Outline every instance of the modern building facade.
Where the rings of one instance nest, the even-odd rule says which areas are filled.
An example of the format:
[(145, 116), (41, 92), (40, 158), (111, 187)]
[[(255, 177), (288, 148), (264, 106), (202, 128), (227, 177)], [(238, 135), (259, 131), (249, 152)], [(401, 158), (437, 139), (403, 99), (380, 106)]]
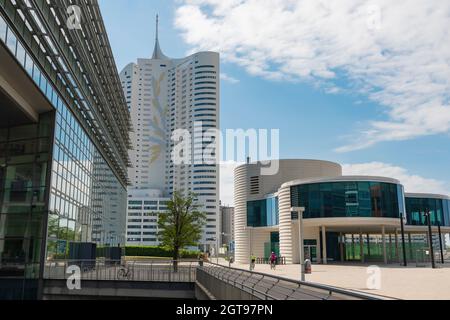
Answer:
[[(450, 233), (450, 226), (448, 200), (446, 196), (415, 194), (405, 195), (402, 183), (392, 178), (360, 176), (343, 176), (340, 164), (313, 160), (279, 160), (279, 173), (272, 176), (265, 176), (260, 174), (262, 166), (258, 164), (248, 164), (238, 167), (235, 171), (235, 217), (236, 261), (247, 264), (250, 254), (266, 259), (273, 251), (290, 263), (300, 263), (300, 235), (304, 239), (303, 250), (305, 257), (317, 263), (352, 261), (365, 262), (382, 262), (401, 261), (403, 256), (402, 250), (404, 239), (407, 259), (415, 261), (422, 259), (427, 247), (428, 222), (425, 218), (425, 213), (430, 211), (434, 248), (445, 250), (445, 235)], [(302, 229), (291, 208), (306, 208), (303, 216)], [(402, 223), (404, 232), (401, 237)]]
[(126, 244), (132, 246), (156, 246), (159, 244), (157, 236), (158, 228), (158, 214), (167, 211), (167, 203), (171, 198), (163, 198), (161, 190), (152, 190), (146, 189), (142, 190), (134, 189), (129, 191), (128, 196), (127, 225), (127, 237)]
[(127, 169), (129, 163), (128, 150), (131, 145), (129, 138), (130, 121), (116, 68), (97, 2), (91, 1), (78, 3), (82, 14), (80, 27), (72, 30), (67, 23), (67, 8), (53, 2), (0, 0), (0, 245), (0, 299), (34, 299), (39, 296), (39, 280), (43, 279), (45, 264), (56, 259), (68, 259), (73, 253), (70, 249), (72, 243), (97, 244), (96, 248), (123, 245), (125, 241)]
[[(219, 54), (214, 52), (201, 52), (182, 59), (173, 59), (166, 56), (161, 52), (157, 31), (156, 41), (152, 59), (138, 59), (137, 63), (132, 63), (125, 67), (120, 74), (123, 89), (131, 116), (134, 131), (131, 135), (133, 147), (130, 156), (133, 166), (128, 170), (131, 183), (129, 194), (133, 195), (133, 190), (159, 190), (163, 197), (170, 197), (175, 190), (184, 194), (193, 193), (197, 195), (198, 202), (207, 214), (208, 223), (204, 232), (201, 249), (208, 250), (210, 246), (214, 246), (218, 235), (219, 215), (219, 170), (216, 134), (203, 134), (208, 130), (219, 129), (220, 90), (219, 85)], [(180, 138), (175, 136), (181, 129), (188, 133), (191, 141), (182, 141), (188, 146), (179, 152)], [(181, 164), (173, 160), (176, 155), (186, 159)]]
[(222, 206), (220, 208), (220, 246), (222, 247), (227, 246), (230, 250), (233, 245), (234, 237), (234, 207)]

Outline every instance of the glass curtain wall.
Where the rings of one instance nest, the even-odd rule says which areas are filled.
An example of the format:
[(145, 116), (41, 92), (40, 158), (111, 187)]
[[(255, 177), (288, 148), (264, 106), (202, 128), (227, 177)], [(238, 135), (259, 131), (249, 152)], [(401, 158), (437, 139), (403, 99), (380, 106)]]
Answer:
[(50, 210), (48, 233), (47, 259), (64, 259), (69, 258), (69, 243), (74, 242), (96, 242), (99, 248), (124, 244), (126, 201), (126, 191), (75, 118), (63, 103), (59, 100), (57, 109), (51, 185)]
[(48, 113), (40, 116), (39, 123), (0, 129), (0, 277), (9, 277), (29, 279), (37, 279), (39, 275), (39, 266), (42, 241), (45, 236), (45, 218), (47, 214), (48, 182), (48, 174), (51, 157), (50, 153), (54, 119), (54, 113)]
[(305, 207), (304, 218), (360, 217), (370, 217), (399, 218), (403, 205), (403, 188), (395, 184), (376, 182), (331, 182), (329, 183), (323, 183), (299, 185), (291, 188), (291, 198), (294, 206)]
[(448, 213), (448, 207), (447, 200), (442, 199), (420, 198), (406, 198), (406, 202), (407, 220), (408, 225), (421, 226), (427, 226), (428, 224), (425, 214), (428, 210), (431, 215), (431, 222), (432, 226), (446, 226), (450, 227), (450, 223)]
[[(119, 181), (107, 163), (60, 95), (11, 29), (0, 14), (0, 37), (17, 61), (56, 110), (56, 125), (54, 117), (50, 123), (55, 125), (54, 141), (52, 136), (46, 147), (53, 145), (53, 161), (51, 165), (51, 191), (49, 199), (49, 208), (47, 250), (47, 259), (60, 259), (68, 257), (69, 242), (96, 242), (98, 247), (116, 246), (125, 243), (126, 201), (126, 188)], [(18, 129), (11, 134), (2, 130), (2, 136), (19, 136), (27, 131)], [(79, 108), (79, 103), (74, 99), (74, 108)], [(41, 201), (48, 202), (48, 198)], [(2, 148), (6, 148), (5, 142)]]
[[(362, 239), (363, 243), (361, 252), (360, 234), (344, 234), (340, 240), (343, 244), (344, 261), (353, 261), (360, 262), (363, 254), (365, 262), (381, 262), (384, 260), (383, 253), (383, 244), (382, 235), (378, 234), (364, 234)], [(405, 234), (405, 240), (406, 258), (409, 263), (421, 263), (429, 261), (430, 257), (426, 254), (429, 250), (428, 238), (428, 234)], [(385, 237), (387, 259), (389, 263), (401, 263), (403, 260), (403, 250), (401, 234), (399, 233), (396, 240), (395, 234), (387, 234)], [(438, 253), (439, 247), (439, 239), (438, 235), (433, 235), (433, 244), (434, 248)]]
[(273, 197), (262, 200), (252, 201), (247, 202), (247, 225), (253, 227), (264, 227), (277, 226), (279, 222), (278, 197)]

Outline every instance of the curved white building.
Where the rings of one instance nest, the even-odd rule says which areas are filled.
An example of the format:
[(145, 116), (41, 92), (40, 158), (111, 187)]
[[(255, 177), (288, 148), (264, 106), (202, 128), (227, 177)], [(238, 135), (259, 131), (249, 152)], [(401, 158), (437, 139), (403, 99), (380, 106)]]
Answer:
[[(247, 209), (247, 203), (253, 200), (257, 200), (265, 198), (271, 198), (270, 195), (278, 192), (280, 187), (284, 182), (296, 179), (305, 179), (317, 177), (333, 177), (342, 175), (342, 167), (338, 164), (326, 161), (310, 160), (280, 160), (278, 174), (269, 176), (261, 175), (262, 165), (258, 163), (243, 165), (235, 169), (235, 260), (242, 263), (248, 262), (250, 254), (250, 247), (249, 242), (254, 243), (254, 255), (262, 256), (264, 252), (264, 246), (271, 233), (275, 228), (266, 228), (257, 230), (248, 228)], [(290, 203), (288, 198), (282, 194), (279, 200), (279, 205), (282, 210), (290, 210)], [(282, 228), (284, 222), (280, 220), (280, 228)], [(289, 246), (290, 245), (286, 245), (286, 250)]]
[[(445, 234), (450, 233), (450, 202), (447, 196), (421, 194), (404, 194), (404, 189), (400, 181), (391, 178), (362, 176), (342, 176), (341, 167), (337, 164), (328, 162), (311, 160), (281, 160), (279, 174), (272, 176), (260, 176), (261, 165), (249, 164), (238, 167), (235, 172), (235, 220), (236, 262), (248, 264), (250, 253), (263, 260), (268, 258), (271, 252), (275, 252), (287, 263), (300, 263), (300, 233), (304, 239), (303, 250), (306, 256), (314, 262), (325, 264), (334, 261), (385, 262), (399, 261), (403, 258), (402, 245), (404, 239), (407, 259), (415, 261), (418, 255), (426, 251), (428, 226), (425, 213), (430, 211), (434, 247), (438, 250), (445, 249)], [(303, 228), (300, 232), (298, 220), (293, 219), (292, 210), (295, 206), (306, 208), (303, 217)], [(404, 232), (401, 237), (402, 223)]]
[[(131, 135), (133, 146), (130, 156), (133, 167), (129, 169), (129, 178), (131, 182), (131, 189), (160, 189), (163, 197), (170, 197), (175, 190), (186, 194), (192, 192), (198, 195), (198, 201), (208, 216), (208, 222), (201, 242), (205, 250), (216, 243), (219, 221), (219, 168), (216, 157), (220, 152), (214, 152), (216, 138), (213, 134), (202, 139), (202, 133), (211, 129), (219, 129), (220, 99), (219, 67), (221, 62), (217, 52), (199, 52), (185, 58), (173, 59), (164, 55), (160, 47), (157, 31), (154, 51), (151, 59), (138, 59), (137, 63), (130, 63), (120, 74), (123, 88), (131, 115), (134, 131)], [(180, 156), (178, 149), (179, 139), (173, 141), (174, 133), (179, 130), (183, 130), (191, 135), (189, 150), (183, 151), (185, 161), (181, 164), (173, 162), (174, 155)], [(140, 239), (135, 229), (132, 235), (133, 240)]]

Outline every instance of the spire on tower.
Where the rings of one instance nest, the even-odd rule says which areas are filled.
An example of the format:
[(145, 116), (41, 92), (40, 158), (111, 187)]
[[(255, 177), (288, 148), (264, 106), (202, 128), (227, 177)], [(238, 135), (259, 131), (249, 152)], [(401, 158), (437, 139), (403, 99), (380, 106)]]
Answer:
[(157, 13), (156, 18), (156, 41), (160, 41), (158, 40), (159, 38), (158, 39), (159, 33), (159, 16)]
[(156, 59), (163, 60), (170, 59), (164, 55), (160, 47), (159, 42), (159, 16), (157, 13), (156, 18), (156, 29), (155, 46), (153, 54), (152, 59)]

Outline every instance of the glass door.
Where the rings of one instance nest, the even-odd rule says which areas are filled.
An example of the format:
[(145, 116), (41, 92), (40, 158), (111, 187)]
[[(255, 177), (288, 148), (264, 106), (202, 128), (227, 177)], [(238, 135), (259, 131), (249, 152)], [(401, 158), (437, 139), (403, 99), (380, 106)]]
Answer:
[(308, 259), (312, 262), (315, 263), (317, 263), (317, 241), (315, 240), (305, 240), (304, 243), (304, 254), (305, 260)]

